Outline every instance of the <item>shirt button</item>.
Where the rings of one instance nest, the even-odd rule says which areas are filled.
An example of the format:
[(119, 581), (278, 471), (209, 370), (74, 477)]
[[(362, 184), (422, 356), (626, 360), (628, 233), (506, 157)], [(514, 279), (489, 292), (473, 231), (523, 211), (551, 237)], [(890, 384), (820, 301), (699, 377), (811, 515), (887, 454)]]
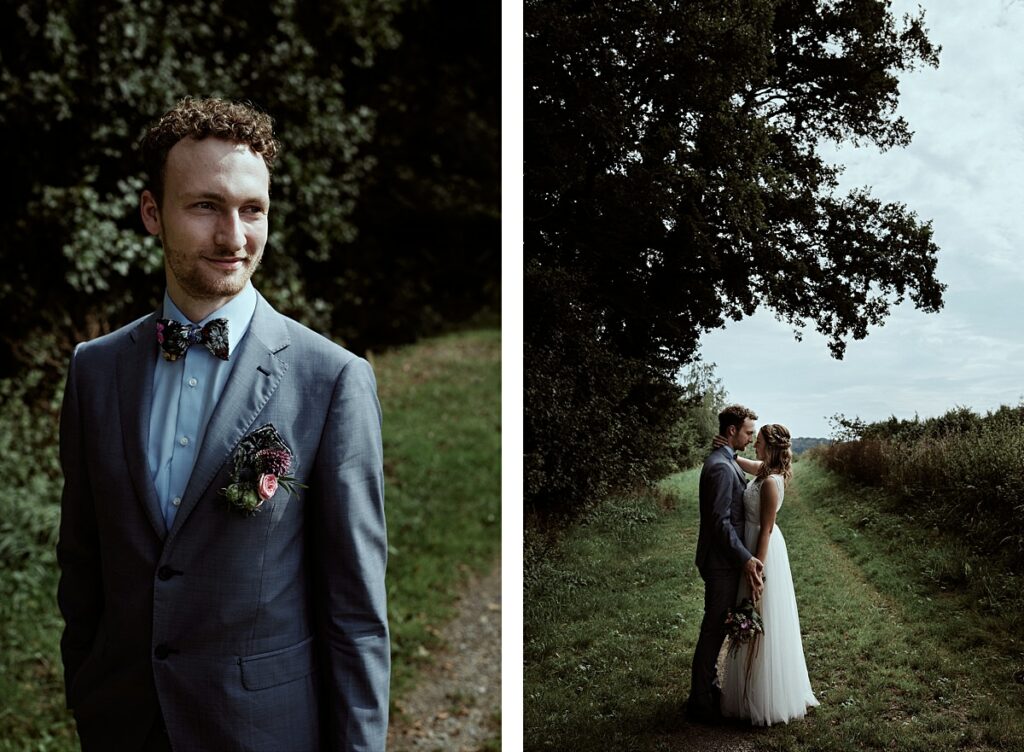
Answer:
[(179, 440), (179, 444), (183, 447), (184, 447), (188, 446), (189, 442), (188, 438), (183, 436)]
[(173, 506), (177, 507), (179, 506), (181, 502), (181, 498), (179, 497), (175, 497), (171, 502)]
[(198, 383), (197, 379), (193, 377), (189, 379), (188, 384), (191, 387), (196, 387)]

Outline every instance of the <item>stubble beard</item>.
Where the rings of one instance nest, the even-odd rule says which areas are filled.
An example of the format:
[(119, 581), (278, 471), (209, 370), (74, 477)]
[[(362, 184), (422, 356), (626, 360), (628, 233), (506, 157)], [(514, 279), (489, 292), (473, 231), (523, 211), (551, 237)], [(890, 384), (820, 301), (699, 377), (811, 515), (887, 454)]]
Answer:
[(262, 259), (262, 249), (255, 255), (250, 254), (245, 257), (239, 270), (228, 275), (221, 273), (205, 264), (201, 256), (226, 258), (234, 256), (234, 253), (221, 251), (203, 251), (190, 258), (189, 255), (168, 245), (165, 238), (161, 237), (168, 267), (178, 284), (187, 295), (196, 300), (216, 300), (235, 297), (243, 290)]

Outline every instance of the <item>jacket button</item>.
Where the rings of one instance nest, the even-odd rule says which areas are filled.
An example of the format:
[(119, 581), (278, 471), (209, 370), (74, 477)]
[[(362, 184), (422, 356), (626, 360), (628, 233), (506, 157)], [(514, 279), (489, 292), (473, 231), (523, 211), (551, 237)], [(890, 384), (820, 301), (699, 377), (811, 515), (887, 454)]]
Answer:
[(158, 578), (163, 581), (169, 580), (173, 577), (175, 573), (173, 569), (166, 565), (162, 565), (159, 569), (157, 573)]
[(160, 660), (164, 660), (171, 654), (171, 650), (166, 644), (161, 644), (156, 647), (154, 653), (155, 657)]

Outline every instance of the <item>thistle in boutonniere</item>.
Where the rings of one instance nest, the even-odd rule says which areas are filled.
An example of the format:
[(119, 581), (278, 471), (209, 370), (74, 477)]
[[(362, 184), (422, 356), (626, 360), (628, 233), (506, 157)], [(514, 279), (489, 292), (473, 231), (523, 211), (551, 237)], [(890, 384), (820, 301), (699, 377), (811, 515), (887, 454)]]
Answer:
[(286, 474), (292, 469), (292, 453), (280, 437), (272, 424), (268, 424), (243, 437), (235, 451), (229, 485), (220, 491), (233, 507), (246, 515), (254, 515), (266, 500), (272, 498), (280, 486), (291, 494), (297, 488), (307, 487)]

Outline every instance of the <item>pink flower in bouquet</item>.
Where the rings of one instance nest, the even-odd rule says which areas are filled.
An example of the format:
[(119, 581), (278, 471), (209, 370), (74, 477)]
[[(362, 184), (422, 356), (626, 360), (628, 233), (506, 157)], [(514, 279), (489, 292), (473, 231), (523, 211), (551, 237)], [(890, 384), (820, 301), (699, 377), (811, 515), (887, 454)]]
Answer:
[(271, 473), (267, 473), (260, 476), (258, 480), (258, 492), (261, 499), (266, 500), (270, 498), (276, 493), (278, 485), (277, 477)]
[(162, 344), (164, 341), (164, 337), (163, 333), (164, 325), (158, 322), (156, 326), (157, 333), (157, 337), (158, 343)]

